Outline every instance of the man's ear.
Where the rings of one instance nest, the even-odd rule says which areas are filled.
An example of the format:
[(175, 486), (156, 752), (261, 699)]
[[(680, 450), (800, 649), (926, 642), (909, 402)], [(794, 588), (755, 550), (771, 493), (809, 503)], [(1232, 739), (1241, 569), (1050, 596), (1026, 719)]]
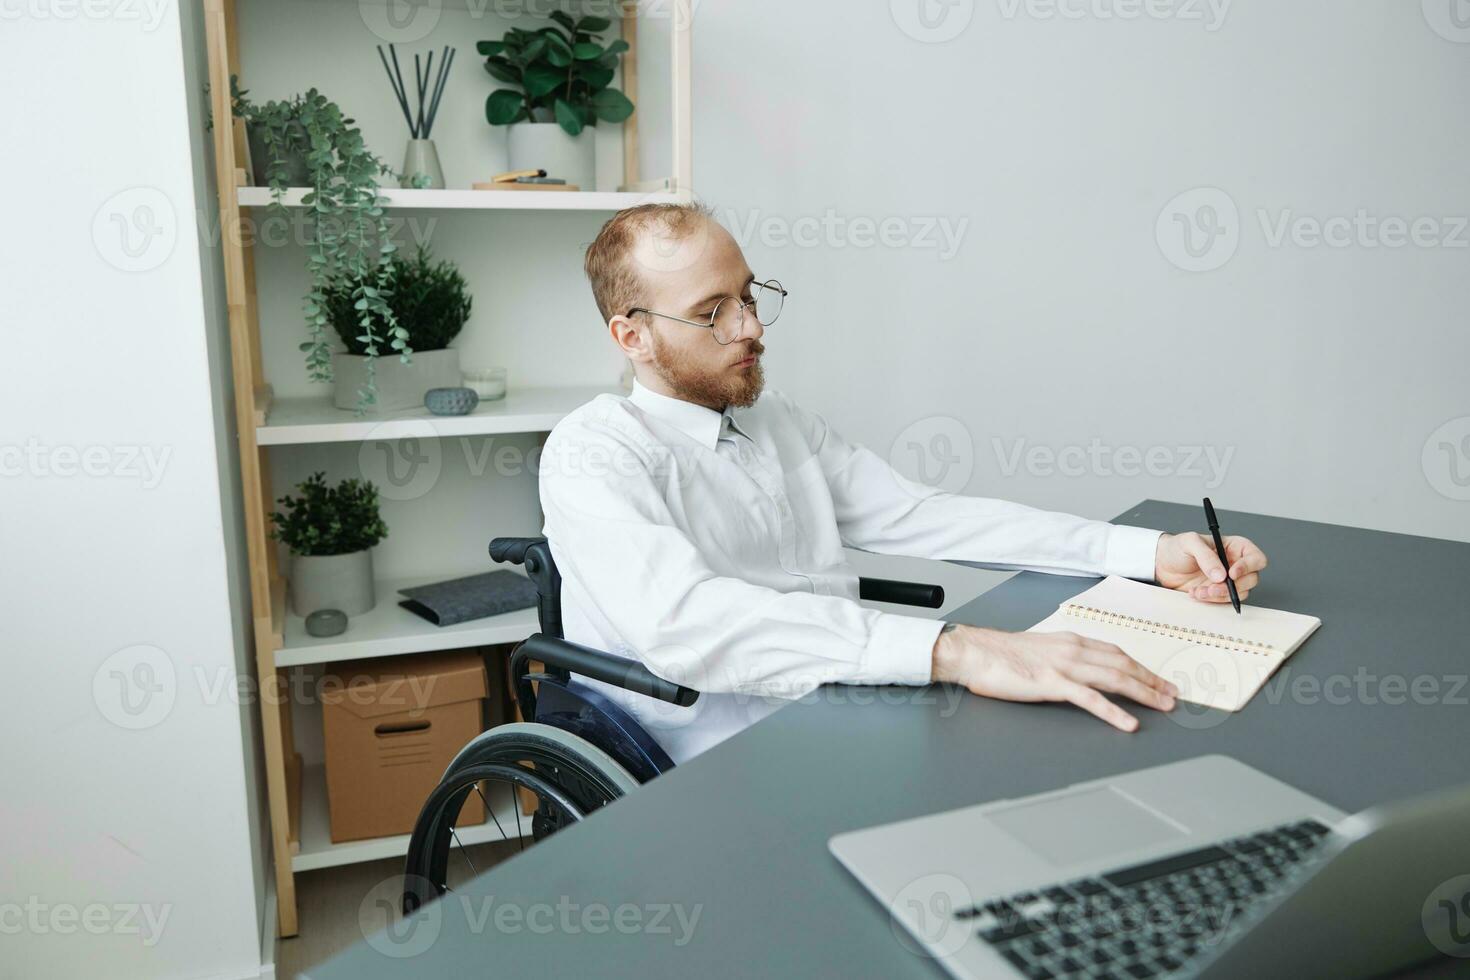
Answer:
[(611, 319), (608, 324), (610, 333), (614, 341), (629, 360), (635, 363), (647, 363), (653, 361), (653, 353), (648, 331), (642, 328), (638, 322), (628, 316), (618, 315)]

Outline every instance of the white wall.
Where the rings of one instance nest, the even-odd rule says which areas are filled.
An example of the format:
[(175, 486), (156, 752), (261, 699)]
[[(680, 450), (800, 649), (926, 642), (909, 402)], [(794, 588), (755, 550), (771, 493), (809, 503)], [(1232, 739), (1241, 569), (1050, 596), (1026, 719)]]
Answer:
[(0, 976), (235, 977), (258, 973), (263, 894), (251, 703), (242, 706), (230, 692), (250, 661), (230, 600), (242, 598), (238, 498), (227, 419), (219, 273), (200, 253), (195, 225), (210, 211), (200, 140), (190, 141), (189, 112), (197, 107), (198, 23), (182, 26), (172, 3), (6, 6), (0, 9), (0, 77), (8, 152), (0, 156), (0, 184), (13, 189), (0, 222), (0, 281), (6, 354), (0, 386), (0, 622), (0, 652), (7, 676), (0, 699), (0, 769), (6, 776), (0, 849)]
[[(1197, 504), (1207, 492), (1222, 507), (1470, 540), (1470, 366), (1469, 183), (1470, 135), (1462, 95), (1470, 86), (1470, 45), (1441, 37), (1451, 0), (1236, 0), (1219, 23), (1207, 3), (1062, 0), (1081, 19), (1044, 15), (1058, 5), (1024, 0), (898, 0), (840, 4), (702, 0), (695, 19), (696, 190), (740, 229), (754, 270), (789, 283), (792, 304), (767, 336), (771, 380), (914, 473), (922, 445), (929, 474), (959, 488), (1109, 518), (1145, 496)], [(1434, 234), (1454, 234), (1459, 247), (1270, 247), (1259, 218), (1353, 216), (1361, 209), (1378, 218), (1452, 218)], [(1199, 186), (1224, 189), (1240, 213), (1220, 247), (1239, 246), (1231, 261), (1214, 271), (1188, 273), (1170, 262), (1156, 235), (1156, 221), (1174, 196)], [(1110, 454), (1124, 447), (1155, 451), (1155, 475), (1117, 476)], [(891, 220), (893, 247), (869, 244), (873, 231), (812, 227), (829, 212), (846, 222)], [(964, 229), (956, 251), (912, 245), (929, 220)], [(1032, 448), (1070, 452), (1067, 476), (1025, 462)], [(1184, 17), (1104, 19), (1095, 10), (1178, 10)], [(1208, 463), (1189, 465), (1196, 447), (1229, 461), (1217, 486)], [(1162, 241), (1183, 262), (1175, 225)]]

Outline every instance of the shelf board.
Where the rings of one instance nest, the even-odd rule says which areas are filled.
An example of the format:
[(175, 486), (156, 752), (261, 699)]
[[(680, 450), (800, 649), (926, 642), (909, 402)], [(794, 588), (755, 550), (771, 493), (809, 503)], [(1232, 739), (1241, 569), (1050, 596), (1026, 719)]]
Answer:
[(397, 593), (400, 588), (442, 580), (441, 576), (434, 578), (383, 579), (376, 582), (376, 605), (370, 612), (351, 617), (345, 632), (334, 637), (318, 638), (306, 634), (304, 619), (292, 613), (286, 617), (283, 646), (275, 652), (276, 667), (302, 666), (349, 660), (520, 642), (539, 630), (537, 610), (533, 607), (444, 627), (437, 626), (398, 605), (404, 597)]
[[(645, 203), (682, 203), (686, 197), (675, 192), (603, 192), (587, 191), (555, 193), (460, 189), (405, 189), (384, 187), (380, 190), (386, 207), (420, 210), (502, 210), (615, 211)], [(266, 207), (274, 202), (269, 187), (240, 187), (237, 192), (240, 207)], [(282, 202), (286, 207), (299, 207), (310, 189), (292, 187), (284, 194)]]
[(472, 413), (462, 416), (435, 416), (422, 407), (393, 412), (356, 415), (353, 410), (336, 408), (329, 398), (275, 398), (263, 425), (256, 429), (257, 445), (286, 445), (408, 438), (471, 436), (550, 431), (566, 414), (610, 389), (598, 387), (567, 386), (511, 389), (504, 399), (482, 402)]
[[(408, 834), (339, 843), (331, 842), (325, 773), (322, 765), (303, 766), (299, 848), (291, 856), (292, 871), (298, 872), (406, 855), (410, 838)], [(509, 787), (499, 784), (488, 786), (487, 796), (499, 825), (488, 814), (484, 823), (455, 829), (459, 842), (465, 846), (499, 840), (517, 839), (516, 805)], [(522, 835), (530, 835), (531, 819), (523, 814), (518, 822)]]

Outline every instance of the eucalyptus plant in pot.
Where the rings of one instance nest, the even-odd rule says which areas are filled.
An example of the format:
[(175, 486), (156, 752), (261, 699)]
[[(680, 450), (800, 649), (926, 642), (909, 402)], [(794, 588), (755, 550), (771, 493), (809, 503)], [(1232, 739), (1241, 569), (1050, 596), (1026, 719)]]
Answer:
[[(307, 187), (303, 203), (308, 228), (307, 263), (311, 279), (303, 304), (308, 337), (300, 344), (312, 382), (332, 381), (332, 346), (328, 332), (327, 291), (332, 282), (349, 282), (364, 353), (371, 362), (389, 349), (403, 353), (408, 349), (407, 332), (400, 327), (388, 302), (388, 279), (397, 247), (391, 238), (377, 180), (380, 175), (398, 176), (365, 147), (360, 131), (336, 104), (314, 89), (292, 98), (255, 105), (232, 83), (232, 112), (244, 120), (254, 165), (273, 195), (273, 208), (284, 212), (284, 196), (293, 185)], [(376, 403), (374, 367), (370, 362), (363, 383), (358, 386), (356, 406), (360, 411)]]
[(630, 46), (619, 38), (604, 46), (600, 35), (612, 25), (609, 18), (593, 16), (574, 18), (563, 10), (550, 13), (553, 24), (534, 30), (511, 28), (500, 41), (480, 41), (476, 50), (486, 57), (485, 69), (494, 79), (515, 87), (497, 89), (486, 98), (486, 118), (491, 126), (508, 125), (508, 152), (510, 169), (545, 169), (551, 177), (563, 178), (587, 191), (595, 189), (595, 148), (584, 130), (601, 122), (621, 123), (633, 113), (635, 107), (623, 92), (611, 87), (619, 57)]
[(326, 483), (324, 473), (317, 472), (296, 487), (299, 496), (286, 495), (278, 500), (283, 509), (272, 514), (272, 537), (286, 545), (291, 554), (290, 598), (293, 611), (303, 617), (321, 609), (336, 609), (350, 616), (368, 612), (375, 604), (371, 549), (386, 537), (389, 530), (379, 514), (378, 489), (369, 481), (346, 478), (333, 488)]
[[(360, 389), (375, 369), (376, 406), (384, 412), (422, 406), (427, 390), (462, 385), (458, 351), (449, 347), (469, 319), (472, 303), (465, 280), (451, 261), (436, 261), (427, 247), (421, 246), (411, 259), (395, 256), (387, 262), (381, 281), (386, 305), (405, 342), (400, 357), (384, 359), (374, 365), (362, 326), (362, 315), (354, 279), (344, 278), (330, 283), (324, 303), (330, 321), (347, 351), (333, 354), (334, 402), (339, 408), (354, 408)], [(379, 335), (390, 328), (373, 311), (374, 328)]]

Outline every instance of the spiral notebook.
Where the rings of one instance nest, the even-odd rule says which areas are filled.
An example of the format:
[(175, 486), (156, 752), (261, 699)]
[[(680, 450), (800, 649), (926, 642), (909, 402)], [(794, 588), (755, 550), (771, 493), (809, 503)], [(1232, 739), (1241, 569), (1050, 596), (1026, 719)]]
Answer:
[(1183, 593), (1118, 577), (1110, 577), (1059, 606), (1055, 613), (1031, 628), (1030, 632), (1070, 632), (1114, 644), (1151, 671), (1174, 683), (1185, 701), (1229, 711), (1241, 710), (1274, 672), (1321, 624), (1317, 617), (1245, 604), (1238, 615), (1229, 604), (1202, 603)]

